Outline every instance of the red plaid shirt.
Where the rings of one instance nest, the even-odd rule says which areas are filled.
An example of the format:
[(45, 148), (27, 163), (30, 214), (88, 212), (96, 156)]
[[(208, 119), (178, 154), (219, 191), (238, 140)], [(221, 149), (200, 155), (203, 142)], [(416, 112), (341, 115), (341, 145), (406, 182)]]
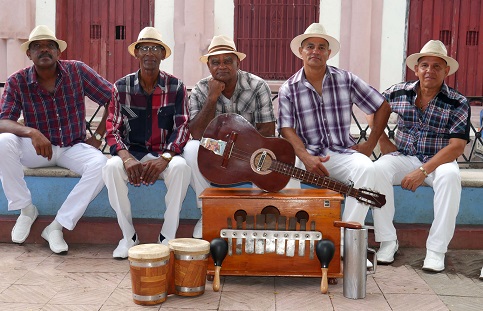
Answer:
[(112, 92), (112, 85), (84, 63), (78, 61), (60, 60), (57, 62), (58, 74), (53, 95), (44, 89), (37, 83), (37, 76), (34, 66), (23, 69), (13, 74), (7, 79), (2, 97), (0, 101), (0, 119), (5, 119), (17, 121), (23, 112), (24, 125), (37, 129), (50, 140), (53, 145), (60, 146), (70, 146), (84, 141), (86, 137), (86, 120), (85, 95), (95, 102), (103, 106), (110, 101)]

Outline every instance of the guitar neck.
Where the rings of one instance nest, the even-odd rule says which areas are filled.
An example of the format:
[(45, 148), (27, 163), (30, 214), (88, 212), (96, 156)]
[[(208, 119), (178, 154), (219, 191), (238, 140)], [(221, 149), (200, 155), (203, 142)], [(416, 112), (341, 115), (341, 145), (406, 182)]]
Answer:
[(357, 196), (357, 190), (351, 186), (341, 182), (325, 176), (321, 176), (301, 169), (282, 162), (276, 161), (276, 160), (271, 163), (270, 169), (279, 173), (290, 176), (303, 182), (336, 191), (337, 192), (351, 196)]

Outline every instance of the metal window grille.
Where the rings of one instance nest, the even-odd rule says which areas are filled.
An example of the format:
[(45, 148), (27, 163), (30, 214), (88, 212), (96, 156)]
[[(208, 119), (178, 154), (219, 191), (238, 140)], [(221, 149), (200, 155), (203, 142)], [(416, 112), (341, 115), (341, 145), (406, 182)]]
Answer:
[(125, 26), (121, 25), (119, 25), (115, 27), (116, 31), (116, 40), (125, 40), (126, 36), (126, 33)]
[(477, 46), (478, 44), (478, 38), (479, 32), (477, 31), (467, 31), (466, 36), (466, 45), (469, 46)]
[(93, 39), (100, 39), (101, 37), (101, 25), (91, 25), (90, 28), (90, 38)]
[(444, 43), (446, 45), (450, 45), (451, 41), (451, 31), (449, 30), (441, 30), (440, 33), (440, 41)]

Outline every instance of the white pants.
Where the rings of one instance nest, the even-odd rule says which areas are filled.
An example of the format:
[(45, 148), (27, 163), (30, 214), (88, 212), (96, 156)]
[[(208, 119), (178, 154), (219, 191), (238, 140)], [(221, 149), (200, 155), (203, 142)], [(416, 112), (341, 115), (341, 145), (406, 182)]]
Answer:
[[(343, 154), (329, 151), (328, 154), (330, 157), (329, 161), (323, 163), (330, 175), (330, 177), (343, 182), (353, 181), (355, 188), (374, 188), (375, 176), (374, 164), (370, 158), (360, 153)], [(361, 203), (354, 198), (349, 196), (346, 196), (342, 218), (343, 221), (355, 221), (364, 224), (369, 207), (366, 205)], [(300, 188), (300, 181), (291, 178), (286, 188)], [(295, 166), (302, 169), (306, 169), (301, 160), (297, 156)]]
[(185, 158), (186, 162), (191, 169), (191, 175), (190, 184), (195, 192), (197, 200), (197, 207), (200, 208), (202, 207), (202, 202), (199, 196), (203, 191), (211, 186), (210, 182), (202, 175), (199, 169), (198, 162), (198, 151), (200, 144), (200, 140), (189, 140), (184, 149), (183, 157)]
[[(459, 209), (461, 193), (461, 180), (459, 167), (456, 161), (441, 165), (425, 179), (425, 182), (433, 188), (434, 192), (434, 220), (432, 224), (426, 244), (426, 248), (435, 252), (446, 253), (449, 244), (453, 236), (455, 227), (456, 219)], [(382, 157), (375, 162), (377, 180), (376, 189), (386, 196), (386, 205), (379, 209), (374, 209), (373, 214), (375, 230), (375, 240), (378, 242), (397, 240), (396, 230), (393, 224), (393, 220), (395, 212), (394, 192), (393, 185), (399, 185), (404, 177), (409, 173), (419, 168), (422, 164), (417, 157), (412, 156), (396, 155), (389, 154)]]
[[(179, 223), (179, 214), (186, 194), (190, 179), (190, 169), (183, 158), (180, 156), (174, 156), (165, 170), (159, 175), (163, 178), (167, 188), (165, 199), (166, 210), (164, 216), (163, 226), (160, 233), (168, 240), (175, 239)], [(102, 171), (102, 176), (106, 184), (108, 191), (109, 202), (116, 213), (119, 225), (126, 240), (132, 238), (135, 232), (132, 219), (131, 204), (128, 195), (128, 177), (125, 171), (122, 160), (119, 156), (115, 156), (108, 160), (106, 165)], [(144, 162), (157, 158), (148, 153), (140, 162)], [(152, 205), (156, 205), (155, 201)]]
[(0, 138), (0, 148), (2, 156), (0, 163), (0, 176), (5, 194), (7, 198), (9, 211), (22, 209), (32, 203), (31, 194), (24, 179), (23, 165), (29, 168), (47, 167), (56, 165), (70, 170), (80, 175), (80, 180), (70, 193), (60, 208), (55, 218), (63, 227), (72, 230), (84, 213), (88, 205), (105, 186), (101, 176), (102, 168), (108, 159), (99, 150), (85, 143), (80, 143), (70, 147), (53, 146), (53, 155), (50, 161), (36, 153), (30, 138), (24, 138), (8, 133), (1, 133)]

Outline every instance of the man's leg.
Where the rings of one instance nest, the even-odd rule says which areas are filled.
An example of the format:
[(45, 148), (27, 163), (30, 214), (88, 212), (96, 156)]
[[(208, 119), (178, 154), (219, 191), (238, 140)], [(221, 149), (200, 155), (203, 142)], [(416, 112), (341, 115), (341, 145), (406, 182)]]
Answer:
[(2, 155), (2, 159), (0, 162), (0, 178), (8, 203), (8, 210), (22, 210), (12, 231), (12, 241), (15, 243), (23, 243), (27, 238), (30, 232), (31, 226), (38, 216), (38, 210), (32, 203), (31, 194), (24, 179), (24, 173), (23, 166), (32, 167), (39, 167), (53, 165), (44, 157), (37, 155), (30, 138), (22, 138), (10, 133), (2, 133), (0, 136), (0, 148)]
[[(190, 184), (195, 192), (197, 200), (197, 207), (201, 209), (202, 207), (202, 202), (199, 197), (202, 192), (207, 188), (211, 187), (210, 183), (201, 173), (198, 166), (198, 152), (200, 141), (198, 140), (190, 140), (185, 146), (183, 156), (186, 161), (187, 165), (191, 168), (191, 173)], [(202, 238), (202, 219), (201, 217), (194, 229), (193, 237), (198, 238)]]
[(120, 240), (118, 247), (114, 250), (113, 255), (114, 258), (127, 258), (129, 248), (140, 243), (134, 229), (132, 218), (131, 205), (128, 196), (128, 179), (122, 160), (119, 156), (114, 156), (108, 160), (102, 171), (102, 177), (107, 187), (109, 201), (117, 216), (118, 223), (123, 235), (123, 239)]
[(182, 156), (175, 156), (170, 162), (167, 168), (161, 175), (166, 185), (167, 191), (165, 198), (166, 208), (163, 225), (160, 234), (165, 238), (161, 242), (166, 245), (169, 240), (175, 239), (179, 223), (179, 216), (183, 201), (184, 201), (190, 181), (191, 170)]

